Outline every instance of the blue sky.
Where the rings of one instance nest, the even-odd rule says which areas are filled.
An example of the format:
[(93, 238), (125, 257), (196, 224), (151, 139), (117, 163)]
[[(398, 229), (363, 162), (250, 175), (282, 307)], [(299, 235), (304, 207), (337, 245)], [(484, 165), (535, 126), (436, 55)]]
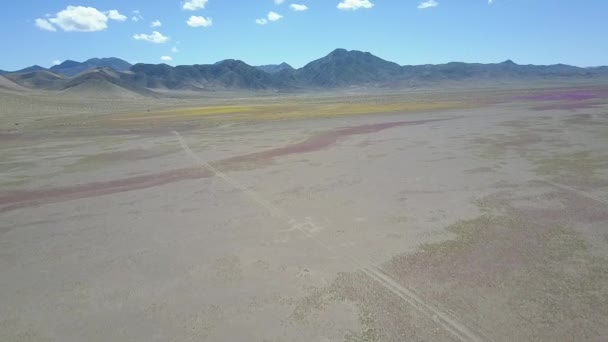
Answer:
[[(252, 65), (286, 62), (298, 67), (339, 47), (367, 51), (400, 64), (442, 63), (452, 61), (481, 62), (497, 62), (510, 59), (523, 64), (540, 64), (563, 63), (583, 66), (608, 65), (608, 0), (492, 0), (426, 0), (285, 0), (280, 5), (274, 0), (128, 0), (3, 0), (0, 10), (0, 29), (3, 48), (0, 69), (13, 70), (36, 64), (48, 67), (55, 61), (70, 59), (81, 61), (93, 57), (119, 57), (131, 62), (161, 63), (163, 55), (171, 65), (212, 63), (227, 58), (241, 59)], [(291, 4), (307, 6), (307, 10), (293, 11)], [(163, 26), (150, 27), (158, 19)]]

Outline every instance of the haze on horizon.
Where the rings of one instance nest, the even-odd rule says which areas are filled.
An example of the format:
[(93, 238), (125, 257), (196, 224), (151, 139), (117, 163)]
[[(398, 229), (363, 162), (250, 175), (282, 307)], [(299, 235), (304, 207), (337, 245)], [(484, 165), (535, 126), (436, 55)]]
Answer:
[(339, 47), (371, 52), (383, 58), (403, 65), (436, 64), (454, 61), (492, 63), (510, 59), (520, 64), (554, 64), (561, 63), (585, 67), (608, 64), (604, 56), (608, 48), (605, 38), (606, 28), (604, 15), (608, 12), (608, 3), (602, 1), (572, 2), (509, 0), (472, 0), (461, 2), (438, 0), (407, 0), (395, 2), (384, 2), (372, 0), (317, 1), (305, 0), (220, 1), (214, 0), (167, 1), (160, 3), (138, 0), (125, 3), (117, 0), (76, 2), (61, 0), (52, 2), (26, 1), (4, 4), (0, 22), (4, 44), (13, 48), (5, 50), (0, 70), (16, 70), (36, 64), (46, 67), (68, 60), (82, 61), (94, 57), (119, 57), (132, 63), (207, 64), (226, 59), (240, 59), (251, 65), (277, 64), (286, 62), (297, 68)]

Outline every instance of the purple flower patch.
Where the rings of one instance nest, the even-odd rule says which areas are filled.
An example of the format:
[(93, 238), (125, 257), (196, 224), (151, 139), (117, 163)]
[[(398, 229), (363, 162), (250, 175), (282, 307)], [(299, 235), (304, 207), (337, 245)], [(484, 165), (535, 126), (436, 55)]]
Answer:
[(538, 92), (523, 96), (521, 99), (539, 101), (580, 101), (601, 98), (608, 98), (608, 89), (580, 89), (578, 90), (564, 90), (546, 91)]

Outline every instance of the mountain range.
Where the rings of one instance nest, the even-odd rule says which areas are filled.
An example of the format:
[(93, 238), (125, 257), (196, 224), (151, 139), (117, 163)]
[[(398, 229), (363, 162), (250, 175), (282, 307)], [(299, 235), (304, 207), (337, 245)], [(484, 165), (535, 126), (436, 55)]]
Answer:
[(286, 63), (275, 65), (251, 66), (239, 60), (226, 60), (211, 64), (170, 66), (166, 64), (132, 64), (117, 58), (93, 58), (84, 62), (66, 61), (49, 69), (35, 66), (14, 72), (3, 72), (4, 84), (9, 82), (17, 87), (50, 91), (104, 94), (112, 96), (161, 96), (169, 91), (209, 91), (232, 90), (267, 91), (289, 91), (335, 89), (353, 87), (405, 87), (440, 84), (447, 82), (509, 82), (569, 80), (608, 80), (608, 66), (585, 68), (561, 64), (551, 65), (519, 65), (510, 60), (489, 64), (456, 62), (434, 65), (402, 65), (382, 59), (367, 52), (337, 49), (326, 56), (311, 62), (296, 70)]
[(255, 66), (259, 69), (268, 73), (272, 74), (280, 72), (284, 70), (286, 70), (290, 71), (295, 70), (292, 66), (284, 62), (283, 63), (276, 65), (267, 65)]
[(40, 66), (36, 65), (19, 70), (11, 72), (0, 70), (0, 74), (19, 73), (25, 73), (39, 71), (49, 71), (59, 75), (68, 76), (74, 76), (84, 71), (96, 68), (110, 68), (116, 71), (127, 71), (132, 65), (124, 60), (117, 58), (92, 58), (83, 62), (79, 62), (71, 60), (67, 60), (60, 64), (52, 66), (51, 68), (47, 69)]

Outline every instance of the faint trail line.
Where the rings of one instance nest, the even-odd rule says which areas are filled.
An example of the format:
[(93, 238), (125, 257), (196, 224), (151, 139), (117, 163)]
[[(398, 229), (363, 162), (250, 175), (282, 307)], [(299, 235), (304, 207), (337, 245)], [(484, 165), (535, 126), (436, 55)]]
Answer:
[(596, 201), (605, 205), (608, 205), (608, 200), (585, 191), (579, 190), (575, 188), (565, 185), (544, 179), (541, 181), (554, 187), (556, 187), (576, 194), (583, 197)]
[(293, 229), (297, 230), (337, 257), (345, 258), (362, 271), (366, 275), (377, 282), (386, 289), (403, 300), (407, 304), (420, 313), (429, 318), (455, 337), (461, 341), (471, 341), (480, 342), (488, 339), (479, 337), (479, 333), (474, 333), (465, 325), (448, 314), (433, 306), (427, 303), (411, 289), (397, 282), (376, 266), (368, 264), (349, 254), (343, 255), (339, 255), (332, 246), (316, 238), (311, 232), (303, 228), (307, 225), (310, 226), (315, 226), (314, 222), (307, 222), (303, 224), (275, 205), (268, 201), (258, 194), (242, 185), (201, 158), (191, 150), (189, 146), (179, 132), (171, 131), (177, 137), (182, 148), (193, 160), (219, 177), (232, 187), (242, 192), (254, 202), (266, 209), (273, 216), (285, 220)]

